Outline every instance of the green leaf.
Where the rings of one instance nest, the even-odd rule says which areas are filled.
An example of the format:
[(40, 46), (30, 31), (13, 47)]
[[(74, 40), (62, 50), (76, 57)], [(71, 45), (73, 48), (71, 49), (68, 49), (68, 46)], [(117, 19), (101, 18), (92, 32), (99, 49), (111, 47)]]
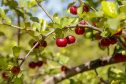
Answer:
[(28, 6), (29, 8), (33, 7), (38, 3), (35, 1), (28, 1)]
[(25, 25), (26, 30), (27, 29), (31, 26), (30, 23), (31, 22), (26, 22)]
[(12, 0), (11, 0), (9, 4), (9, 6), (11, 9), (15, 9), (18, 5), (18, 3), (16, 1)]
[(20, 9), (16, 8), (15, 10), (19, 16), (22, 16), (20, 17), (24, 18), (24, 14)]
[(59, 28), (56, 28), (54, 32), (57, 34), (61, 34), (62, 32), (63, 31)]
[(101, 36), (106, 38), (107, 37), (111, 34), (110, 33), (109, 31), (104, 31), (100, 34)]
[(37, 40), (38, 42), (39, 38), (38, 36), (35, 36), (35, 32), (33, 31), (28, 31), (26, 32), (36, 40)]
[(0, 36), (4, 36), (6, 35), (2, 32), (0, 32)]
[(24, 1), (20, 0), (19, 1), (20, 7), (26, 7), (27, 4), (27, 0), (22, 0)]
[(121, 14), (123, 11), (126, 15), (126, 11), (125, 8), (126, 10), (126, 5), (125, 5), (121, 7), (120, 6), (120, 10)]
[(67, 21), (68, 23), (68, 19), (65, 17), (60, 20), (60, 25), (62, 28), (66, 26), (67, 25), (68, 25)]
[(46, 21), (43, 19), (38, 20), (40, 21), (41, 27), (40, 31), (45, 31), (47, 26), (47, 21)]
[(83, 6), (79, 7), (77, 10), (77, 14), (82, 14), (83, 10)]
[(77, 2), (78, 1), (73, 1), (75, 2), (70, 3), (67, 8), (67, 10)]
[(55, 13), (53, 16), (53, 22), (59, 24), (60, 24), (60, 19), (62, 18), (58, 17), (58, 13)]
[(79, 22), (79, 18), (75, 18), (71, 23), (72, 24), (77, 24)]
[(22, 84), (21, 78), (15, 78), (14, 80), (14, 84)]
[(6, 14), (5, 16), (5, 11), (4, 10), (0, 8), (0, 17), (5, 18)]
[(10, 25), (11, 23), (11, 19), (5, 19), (4, 18), (3, 23), (6, 24)]
[(118, 15), (116, 5), (115, 6), (114, 2), (106, 1), (102, 1), (101, 4), (103, 8), (104, 14), (108, 17), (116, 17)]
[(13, 55), (17, 58), (22, 51), (21, 47), (14, 46), (12, 49), (13, 51)]
[(8, 63), (6, 62), (4, 57), (0, 56), (0, 65), (4, 68), (6, 68), (8, 65)]
[(39, 19), (36, 17), (30, 17), (30, 19), (34, 22), (35, 22), (39, 23)]

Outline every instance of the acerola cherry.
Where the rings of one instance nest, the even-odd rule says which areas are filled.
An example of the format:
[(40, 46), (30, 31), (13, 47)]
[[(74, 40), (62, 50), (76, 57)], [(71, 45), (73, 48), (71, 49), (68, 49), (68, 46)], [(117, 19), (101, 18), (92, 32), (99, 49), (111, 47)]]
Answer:
[(69, 44), (76, 42), (75, 41), (75, 37), (72, 35), (70, 35), (66, 37), (68, 45)]
[(123, 59), (126, 63), (126, 55), (123, 55)]
[[(39, 49), (40, 44), (38, 43), (38, 44), (35, 48), (35, 49)], [(33, 46), (37, 43), (37, 41), (34, 41)]]
[(124, 35), (124, 39), (126, 42), (126, 35)]
[(97, 26), (97, 22), (94, 22), (94, 26)]
[(107, 48), (110, 44), (110, 42), (108, 38), (102, 38), (100, 41), (101, 46), (106, 46)]
[(45, 41), (44, 40), (43, 45), (41, 42), (42, 46), (42, 47), (46, 47), (47, 46), (47, 42)]
[(65, 66), (62, 66), (61, 69), (63, 71), (65, 71), (69, 69)]
[(30, 62), (29, 65), (29, 67), (34, 69), (36, 67), (36, 63), (34, 62)]
[(20, 67), (19, 66), (15, 66), (11, 69), (11, 73), (15, 75), (19, 74), (20, 70)]
[(71, 6), (70, 9), (70, 13), (74, 15), (77, 15), (77, 8), (79, 8), (75, 6)]
[(58, 38), (56, 42), (57, 46), (60, 47), (66, 47), (67, 43), (67, 39), (65, 38)]
[(43, 64), (43, 62), (41, 61), (37, 61), (36, 64), (36, 66), (41, 67)]
[(8, 73), (4, 72), (2, 75), (3, 78), (7, 79), (8, 77)]
[(115, 44), (116, 42), (115, 38), (111, 37), (109, 37), (110, 43), (111, 44)]
[(113, 35), (121, 35), (122, 33), (122, 29), (117, 33)]
[(102, 35), (101, 37), (100, 33), (96, 33), (94, 36), (96, 40), (98, 40), (102, 39)]
[(117, 53), (115, 54), (114, 55), (114, 59), (119, 62), (123, 60), (123, 57), (121, 53)]
[(85, 31), (85, 28), (79, 27), (78, 26), (75, 30), (75, 33), (78, 35), (83, 35)]
[(89, 12), (89, 10), (88, 6), (84, 5), (83, 8), (83, 12)]
[(85, 25), (87, 23), (85, 21), (81, 21), (80, 24)]

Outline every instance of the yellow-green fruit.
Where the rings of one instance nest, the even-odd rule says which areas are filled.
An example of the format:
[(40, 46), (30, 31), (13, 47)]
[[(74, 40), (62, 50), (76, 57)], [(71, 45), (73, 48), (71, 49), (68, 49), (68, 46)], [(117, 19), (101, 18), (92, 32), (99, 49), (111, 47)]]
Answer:
[(87, 38), (92, 39), (93, 37), (93, 32), (91, 31), (87, 32), (85, 32), (84, 37)]

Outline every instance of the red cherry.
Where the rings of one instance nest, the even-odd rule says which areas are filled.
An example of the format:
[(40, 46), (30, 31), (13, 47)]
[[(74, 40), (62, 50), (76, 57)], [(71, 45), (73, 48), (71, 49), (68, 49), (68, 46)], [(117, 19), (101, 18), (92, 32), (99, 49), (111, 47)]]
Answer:
[(56, 42), (57, 46), (60, 47), (66, 47), (67, 43), (67, 39), (65, 38), (58, 38)]
[(97, 26), (97, 22), (94, 22), (94, 26)]
[(46, 47), (47, 46), (47, 42), (45, 40), (42, 45), (42, 47)]
[(65, 66), (62, 66), (61, 69), (63, 71), (65, 71), (69, 69)]
[(102, 39), (102, 35), (101, 37), (100, 33), (96, 33), (94, 36), (96, 40), (98, 40)]
[(71, 69), (75, 67), (71, 66), (70, 69), (71, 67)]
[(75, 30), (75, 33), (78, 35), (83, 35), (85, 31), (85, 28), (79, 27), (78, 26)]
[(83, 12), (89, 12), (89, 10), (88, 6), (84, 5), (83, 8)]
[(70, 35), (66, 37), (68, 45), (69, 44), (76, 42), (75, 41), (75, 37), (72, 35)]
[(11, 69), (11, 73), (15, 75), (19, 74), (20, 70), (20, 67), (19, 66), (15, 66)]
[(114, 59), (119, 62), (123, 60), (123, 57), (121, 53), (117, 53), (115, 54), (114, 55)]
[(126, 55), (123, 55), (123, 59), (126, 63)]
[(2, 75), (3, 78), (7, 79), (8, 77), (8, 73), (4, 72)]
[(70, 13), (74, 15), (77, 15), (77, 8), (79, 8), (75, 6), (71, 6), (70, 9)]
[(122, 29), (117, 33), (113, 35), (121, 35), (122, 33)]
[[(35, 49), (39, 49), (40, 44), (38, 43), (38, 44), (35, 48)], [(33, 46), (37, 43), (37, 41), (34, 41)]]
[(44, 64), (43, 63), (42, 61), (37, 61), (36, 66), (40, 67)]
[(101, 46), (106, 46), (107, 48), (110, 44), (110, 42), (108, 38), (102, 38), (100, 41)]
[(85, 25), (87, 23), (85, 21), (81, 21), (80, 24)]
[(116, 42), (115, 38), (111, 37), (109, 37), (110, 43), (111, 44), (115, 44)]
[(36, 63), (34, 62), (30, 62), (29, 65), (29, 67), (34, 69), (36, 67)]
[(124, 35), (124, 39), (126, 42), (126, 35)]

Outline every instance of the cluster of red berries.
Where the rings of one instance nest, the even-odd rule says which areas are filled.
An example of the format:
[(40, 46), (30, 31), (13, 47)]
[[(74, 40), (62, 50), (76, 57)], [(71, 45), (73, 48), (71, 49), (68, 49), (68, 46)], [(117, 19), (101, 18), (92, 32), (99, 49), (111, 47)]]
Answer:
[(35, 62), (31, 62), (29, 63), (29, 67), (33, 69), (37, 67), (35, 66), (41, 67), (43, 65), (43, 61), (39, 61)]
[(69, 68), (66, 66), (62, 66), (61, 69), (61, 71), (65, 71), (69, 69), (71, 69), (74, 67), (72, 66)]
[[(71, 6), (70, 9), (70, 13), (74, 15), (77, 15), (77, 10), (79, 8), (75, 6)], [(83, 8), (83, 12), (89, 12), (89, 10), (88, 6), (84, 5)]]
[[(41, 46), (45, 48), (47, 46), (47, 42), (45, 41), (43, 42), (38, 43), (38, 44), (35, 48), (35, 49), (39, 49), (40, 45)], [(36, 41), (34, 41), (33, 46), (38, 42)]]
[(10, 75), (6, 72), (4, 72), (3, 74), (2, 72), (2, 77), (6, 79), (10, 76), (7, 75)]
[(65, 38), (58, 38), (56, 42), (57, 46), (60, 47), (66, 47), (67, 44), (71, 44), (75, 42), (75, 37), (72, 35), (70, 35)]
[(126, 63), (126, 55), (122, 55), (121, 53), (115, 53), (114, 55), (114, 59), (119, 62), (121, 61), (125, 61)]

